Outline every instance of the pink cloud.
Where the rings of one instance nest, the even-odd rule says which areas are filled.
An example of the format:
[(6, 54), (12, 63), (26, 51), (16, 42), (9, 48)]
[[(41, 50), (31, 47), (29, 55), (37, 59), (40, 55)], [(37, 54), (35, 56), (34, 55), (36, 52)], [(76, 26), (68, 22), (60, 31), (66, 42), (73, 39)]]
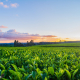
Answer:
[(52, 35), (48, 35), (42, 36), (38, 34), (34, 34), (24, 33), (17, 32), (14, 28), (13, 30), (9, 30), (6, 32), (4, 32), (0, 31), (0, 42), (3, 38), (6, 42), (6, 40), (11, 40), (12, 41), (17, 40), (21, 41), (25, 41), (29, 40), (27, 41), (34, 40), (35, 42), (39, 42), (43, 40), (46, 41), (53, 41), (59, 39), (57, 38), (53, 38), (56, 36)]
[(7, 5), (2, 6), (5, 8), (9, 8), (9, 6)]
[(50, 35), (46, 35), (44, 36), (42, 37), (56, 37), (58, 36)]
[(11, 7), (15, 7), (15, 8), (19, 6), (17, 3), (13, 3), (15, 4), (11, 4)]
[(3, 5), (3, 2), (0, 2), (0, 5)]
[[(6, 5), (2, 2), (0, 2), (0, 6), (4, 7), (5, 8), (9, 8), (10, 6), (13, 7), (15, 8), (19, 6), (19, 4), (15, 3), (14, 4), (10, 4), (10, 5), (11, 6)], [(5, 0), (7, 1), (9, 0)]]
[(5, 0), (7, 1), (9, 0)]
[(0, 25), (0, 28), (9, 28), (7, 27), (2, 25), (1, 27)]
[(67, 39), (71, 39), (69, 38), (64, 38)]
[(1, 30), (0, 30), (1, 33), (3, 31)]
[(4, 5), (3, 2), (0, 2), (0, 5), (4, 7), (5, 8), (9, 8), (9, 6), (8, 5)]

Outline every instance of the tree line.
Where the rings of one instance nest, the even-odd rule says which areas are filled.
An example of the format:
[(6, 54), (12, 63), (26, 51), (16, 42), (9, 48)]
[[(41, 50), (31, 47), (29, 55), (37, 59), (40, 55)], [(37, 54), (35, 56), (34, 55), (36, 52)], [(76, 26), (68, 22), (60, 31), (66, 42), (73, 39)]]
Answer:
[(27, 43), (25, 45), (17, 40), (15, 40), (14, 43), (14, 47), (18, 47), (29, 46), (35, 45), (33, 40), (29, 41), (31, 42), (27, 41)]

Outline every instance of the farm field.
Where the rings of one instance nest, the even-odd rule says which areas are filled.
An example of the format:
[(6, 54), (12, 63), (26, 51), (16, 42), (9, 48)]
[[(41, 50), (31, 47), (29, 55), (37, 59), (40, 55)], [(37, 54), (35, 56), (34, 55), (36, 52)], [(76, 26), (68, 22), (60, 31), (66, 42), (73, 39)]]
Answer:
[(78, 42), (76, 43), (65, 43), (53, 44), (47, 44), (49, 45), (45, 44), (47, 45), (43, 45), (41, 46), (50, 47), (59, 47), (57, 46), (62, 47), (80, 47), (80, 43)]
[[(56, 44), (40, 45), (28, 47), (0, 47), (0, 80), (80, 80), (80, 46), (79, 48), (80, 44), (80, 43), (64, 43), (60, 44)], [(60, 46), (64, 46), (65, 47), (60, 47)], [(71, 47), (74, 46), (76, 47)], [(69, 47), (66, 47), (67, 46)]]

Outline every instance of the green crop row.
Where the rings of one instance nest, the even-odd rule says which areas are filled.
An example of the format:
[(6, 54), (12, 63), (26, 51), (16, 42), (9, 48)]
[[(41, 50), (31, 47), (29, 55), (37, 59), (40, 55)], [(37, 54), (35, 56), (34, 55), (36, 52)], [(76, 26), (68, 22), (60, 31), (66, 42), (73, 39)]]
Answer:
[(49, 47), (51, 48), (47, 47), (47, 48), (37, 46), (33, 46), (33, 47), (4, 47), (0, 48), (0, 80), (80, 80), (80, 49), (78, 48), (66, 48), (56, 47), (58, 48), (54, 47), (55, 48)]

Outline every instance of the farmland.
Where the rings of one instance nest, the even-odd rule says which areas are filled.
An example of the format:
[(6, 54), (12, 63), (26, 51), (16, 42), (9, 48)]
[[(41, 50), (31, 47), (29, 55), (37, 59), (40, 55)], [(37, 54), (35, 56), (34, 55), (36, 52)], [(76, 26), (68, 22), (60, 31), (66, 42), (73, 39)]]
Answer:
[(1, 80), (80, 80), (80, 43), (66, 43), (62, 44), (54, 44), (44, 45), (40, 45), (28, 47), (0, 47), (0, 74)]

